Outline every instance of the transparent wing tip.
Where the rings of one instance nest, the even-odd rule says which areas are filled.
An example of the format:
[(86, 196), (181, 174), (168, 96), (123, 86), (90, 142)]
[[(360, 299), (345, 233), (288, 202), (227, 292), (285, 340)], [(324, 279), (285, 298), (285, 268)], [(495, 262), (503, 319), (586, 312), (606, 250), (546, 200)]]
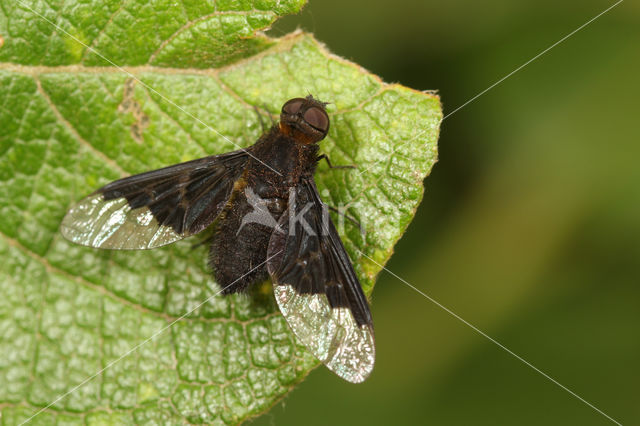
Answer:
[(276, 284), (274, 288), (275, 296), (281, 312), (299, 341), (304, 344), (311, 353), (337, 375), (346, 380), (353, 383), (361, 383), (371, 374), (375, 361), (375, 345), (373, 329), (370, 325), (358, 325), (349, 308), (344, 307), (332, 308), (325, 294), (298, 294), (292, 286)]

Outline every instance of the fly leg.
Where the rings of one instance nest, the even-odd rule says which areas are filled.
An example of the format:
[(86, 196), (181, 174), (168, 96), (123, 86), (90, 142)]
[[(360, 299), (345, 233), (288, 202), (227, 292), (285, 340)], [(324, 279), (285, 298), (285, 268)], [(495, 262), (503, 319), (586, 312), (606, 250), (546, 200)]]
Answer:
[(333, 166), (329, 158), (326, 154), (321, 154), (323, 155), (318, 156), (316, 160), (319, 162), (319, 161), (324, 159), (327, 163), (330, 169), (355, 169), (358, 167), (354, 165), (349, 165)]
[[(260, 110), (258, 107), (254, 106), (253, 107), (258, 117), (262, 130), (263, 134), (264, 133), (268, 130), (265, 126), (265, 124), (263, 120), (263, 114), (261, 114)], [(270, 119), (272, 127), (274, 124), (275, 126), (275, 121), (273, 117), (268, 111), (265, 104), (263, 107)]]
[(365, 235), (365, 231), (363, 227), (358, 220), (347, 214), (335, 207), (331, 206), (327, 206), (330, 210), (352, 222), (353, 224), (359, 228), (360, 232), (360, 233), (363, 237)]

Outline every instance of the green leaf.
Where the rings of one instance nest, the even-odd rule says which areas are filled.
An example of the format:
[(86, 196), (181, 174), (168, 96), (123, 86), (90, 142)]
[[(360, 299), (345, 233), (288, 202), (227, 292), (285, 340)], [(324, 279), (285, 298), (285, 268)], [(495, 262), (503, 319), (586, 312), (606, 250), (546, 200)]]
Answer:
[[(285, 100), (310, 93), (330, 103), (331, 131), (321, 146), (335, 164), (357, 164), (357, 170), (331, 170), (321, 164), (316, 176), (321, 195), (331, 205), (344, 208), (367, 228), (365, 237), (348, 221), (338, 228), (367, 294), (371, 292), (379, 267), (365, 256), (384, 265), (422, 198), (422, 181), (434, 164), (441, 111), (438, 96), (387, 84), (353, 64), (332, 55), (310, 35), (299, 32), (274, 40), (255, 31), (268, 27), (278, 16), (300, 10), (303, 0), (203, 1), (185, 0), (177, 6), (170, 1), (112, 0), (37, 2), (27, 7), (14, 0), (0, 1), (0, 257), (0, 412), (4, 424), (19, 423), (201, 303), (219, 289), (206, 267), (207, 247), (192, 249), (193, 240), (143, 252), (109, 252), (71, 245), (61, 238), (57, 228), (70, 205), (99, 186), (120, 177), (252, 144), (263, 131), (254, 105), (276, 115)], [(44, 424), (171, 423), (236, 423), (265, 411), (303, 379), (317, 363), (294, 338), (278, 312), (267, 282), (249, 296), (216, 297), (40, 414), (34, 421)], [(88, 45), (125, 69), (125, 73), (82, 45)], [(28, 7), (60, 26), (57, 30)]]

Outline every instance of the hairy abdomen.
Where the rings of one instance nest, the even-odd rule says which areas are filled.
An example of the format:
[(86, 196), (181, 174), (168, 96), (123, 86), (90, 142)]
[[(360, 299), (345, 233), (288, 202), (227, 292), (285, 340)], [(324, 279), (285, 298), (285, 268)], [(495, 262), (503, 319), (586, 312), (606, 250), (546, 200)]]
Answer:
[[(269, 277), (266, 268), (267, 248), (271, 235), (274, 230), (272, 224), (279, 219), (279, 212), (271, 213), (268, 218), (273, 222), (262, 220), (253, 221), (251, 214), (255, 214), (255, 209), (248, 201), (243, 191), (239, 191), (234, 194), (233, 201), (227, 205), (218, 223), (210, 250), (209, 264), (213, 271), (216, 280), (224, 294), (228, 294), (246, 291), (251, 284), (265, 280)], [(277, 204), (278, 200), (267, 200)]]

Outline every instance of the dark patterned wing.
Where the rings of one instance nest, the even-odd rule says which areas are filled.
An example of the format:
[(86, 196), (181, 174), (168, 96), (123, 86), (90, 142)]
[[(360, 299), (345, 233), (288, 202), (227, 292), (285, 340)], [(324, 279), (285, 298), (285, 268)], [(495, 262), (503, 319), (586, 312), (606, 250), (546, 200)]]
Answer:
[(267, 269), (273, 280), (275, 297), (281, 311), (297, 338), (321, 361), (331, 370), (348, 381), (356, 383), (364, 381), (372, 371), (375, 359), (375, 350), (373, 324), (368, 303), (344, 247), (312, 180), (307, 180), (295, 189), (295, 197), (291, 196), (289, 201), (290, 209), (281, 216), (278, 229), (273, 232), (269, 245)]
[(87, 246), (110, 249), (148, 249), (162, 246), (202, 231), (215, 220), (231, 196), (234, 184), (243, 172), (248, 156), (244, 149), (228, 153), (207, 157), (124, 178), (108, 184), (82, 200), (68, 211), (61, 225), (61, 234), (72, 242)]

